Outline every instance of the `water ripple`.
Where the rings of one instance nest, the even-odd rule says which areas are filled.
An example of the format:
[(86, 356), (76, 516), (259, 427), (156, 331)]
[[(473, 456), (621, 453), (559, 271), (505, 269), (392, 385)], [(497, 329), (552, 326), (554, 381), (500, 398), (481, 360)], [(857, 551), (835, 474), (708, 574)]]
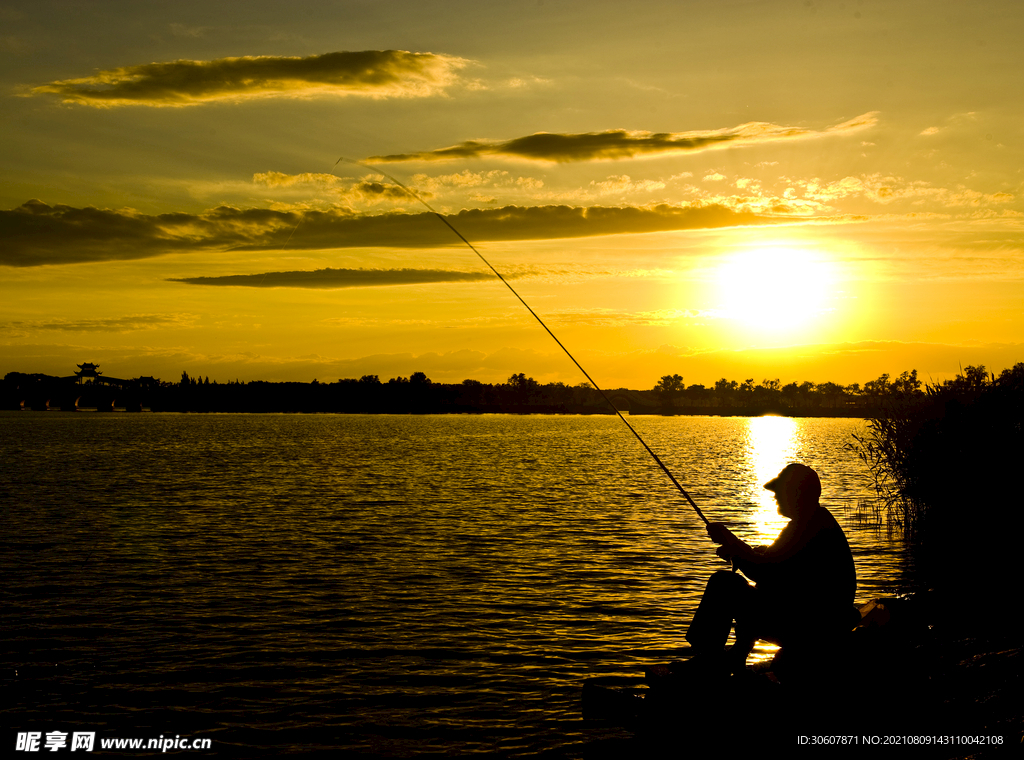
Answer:
[[(5, 587), (4, 689), (15, 696), (0, 713), (21, 730), (96, 730), (100, 736), (203, 735), (243, 755), (293, 753), (325, 747), (377, 757), (488, 752), (512, 756), (546, 752), (576, 757), (587, 743), (608, 737), (578, 721), (579, 686), (586, 677), (603, 676), (631, 683), (648, 664), (680, 655), (685, 629), (709, 574), (720, 568), (697, 517), (615, 418), (475, 416), (102, 415), (25, 413), (0, 417), (6, 535), (0, 544)], [(860, 421), (641, 417), (632, 422), (713, 519), (728, 520), (747, 540), (769, 540), (781, 524), (763, 508), (763, 473), (796, 458), (822, 473), (824, 501), (845, 524), (855, 550), (863, 598), (890, 589), (899, 574), (900, 549), (847, 514), (872, 497), (870, 477), (844, 447)]]

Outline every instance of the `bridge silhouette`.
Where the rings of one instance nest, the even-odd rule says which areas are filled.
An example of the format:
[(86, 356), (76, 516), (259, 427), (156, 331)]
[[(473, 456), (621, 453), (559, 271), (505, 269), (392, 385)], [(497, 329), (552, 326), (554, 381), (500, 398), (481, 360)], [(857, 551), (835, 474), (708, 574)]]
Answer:
[(626, 389), (618, 389), (605, 394), (618, 411), (633, 414), (656, 414), (661, 412), (662, 407), (649, 401), (641, 396), (640, 392)]

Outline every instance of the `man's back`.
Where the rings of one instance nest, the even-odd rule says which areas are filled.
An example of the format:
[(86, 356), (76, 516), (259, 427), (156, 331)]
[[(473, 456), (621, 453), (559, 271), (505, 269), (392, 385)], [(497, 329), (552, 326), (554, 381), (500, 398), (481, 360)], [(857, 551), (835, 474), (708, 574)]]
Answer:
[(856, 588), (856, 573), (851, 550), (842, 528), (828, 510), (819, 506), (804, 520), (793, 520), (786, 526), (772, 545), (757, 553), (755, 557), (738, 559), (737, 566), (748, 577), (757, 583), (757, 587), (767, 594), (782, 601), (796, 601), (816, 609), (831, 609), (846, 608), (853, 604)]

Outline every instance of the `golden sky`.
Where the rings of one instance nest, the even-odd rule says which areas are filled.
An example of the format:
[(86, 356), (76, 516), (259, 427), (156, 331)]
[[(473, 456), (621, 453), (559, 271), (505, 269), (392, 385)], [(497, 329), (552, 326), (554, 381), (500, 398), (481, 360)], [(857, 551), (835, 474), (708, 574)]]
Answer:
[(112, 377), (200, 375), (215, 380), (331, 380), (377, 373), (382, 379), (423, 370), (435, 382), (500, 381), (521, 371), (543, 382), (584, 380), (555, 344), (476, 256), (393, 177), (441, 213), (504, 275), (603, 387), (649, 388), (665, 373), (708, 385), (721, 377), (852, 383), (916, 368), (925, 380), (946, 378), (970, 363), (998, 370), (1024, 359), (1024, 4), (1015, 2), (832, 0), (620, 2), (408, 2), (84, 3), (36, 1), (0, 4), (1, 150), (0, 157), (0, 374), (13, 371), (67, 375), (87, 360)]

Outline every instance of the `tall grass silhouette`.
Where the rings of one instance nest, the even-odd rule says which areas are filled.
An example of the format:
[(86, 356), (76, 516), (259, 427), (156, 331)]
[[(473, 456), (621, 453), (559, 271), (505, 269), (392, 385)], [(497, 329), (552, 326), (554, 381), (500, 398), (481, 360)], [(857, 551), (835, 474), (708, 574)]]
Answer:
[(1018, 573), (1024, 495), (1024, 362), (995, 376), (982, 367), (966, 367), (955, 379), (921, 389), (903, 389), (888, 396), (881, 412), (869, 420), (867, 433), (856, 437), (851, 447), (873, 472), (876, 489), (889, 527), (900, 531), (917, 553), (919, 584), (988, 597), (1005, 592)]

